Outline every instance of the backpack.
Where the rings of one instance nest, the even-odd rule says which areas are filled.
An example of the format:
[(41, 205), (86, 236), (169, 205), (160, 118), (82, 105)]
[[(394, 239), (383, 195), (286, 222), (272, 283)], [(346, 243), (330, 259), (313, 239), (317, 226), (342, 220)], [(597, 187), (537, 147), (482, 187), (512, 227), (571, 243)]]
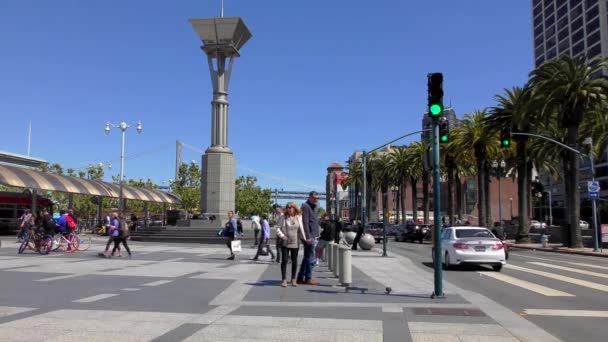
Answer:
[(76, 224), (74, 220), (71, 216), (67, 215), (66, 218), (66, 225), (70, 230), (74, 230), (76, 228)]
[(127, 223), (125, 219), (119, 219), (119, 226), (118, 230), (122, 232), (122, 236), (124, 237), (129, 236), (129, 228)]

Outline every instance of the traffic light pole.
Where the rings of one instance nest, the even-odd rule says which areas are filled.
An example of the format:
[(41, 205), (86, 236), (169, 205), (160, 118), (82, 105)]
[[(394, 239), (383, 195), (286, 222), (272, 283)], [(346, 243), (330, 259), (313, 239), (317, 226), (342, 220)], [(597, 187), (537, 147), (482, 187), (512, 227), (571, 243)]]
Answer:
[(440, 237), (441, 233), (440, 202), (440, 168), (439, 127), (439, 123), (437, 119), (433, 119), (433, 126), (432, 142), (433, 154), (433, 164), (432, 168), (433, 172), (434, 212), (434, 228), (433, 235), (434, 257), (434, 292), (432, 296), (434, 298), (444, 298), (442, 279), (442, 264), (441, 241)]

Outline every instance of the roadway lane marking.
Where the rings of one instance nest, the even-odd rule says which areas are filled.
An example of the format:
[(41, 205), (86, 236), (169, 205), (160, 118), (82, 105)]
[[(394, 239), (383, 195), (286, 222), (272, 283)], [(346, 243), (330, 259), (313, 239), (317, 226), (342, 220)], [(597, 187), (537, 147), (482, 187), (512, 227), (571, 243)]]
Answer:
[(560, 263), (564, 263), (578, 266), (582, 266), (586, 267), (599, 269), (608, 270), (608, 266), (602, 266), (591, 264), (585, 263), (571, 262), (560, 260), (545, 258), (538, 257), (528, 256), (525, 255), (512, 253), (512, 255), (516, 255), (521, 257), (534, 259), (548, 261)]
[(101, 294), (76, 300), (72, 301), (74, 302), (77, 303), (88, 303), (97, 301), (116, 296), (118, 296), (118, 294)]
[(86, 275), (81, 273), (79, 274), (71, 274), (46, 278), (36, 280), (34, 281), (41, 282), (48, 282), (58, 280), (67, 279), (81, 276)]
[(186, 258), (176, 258), (174, 259), (165, 260), (162, 262), (173, 262), (183, 260)]
[(137, 288), (124, 288), (120, 290), (125, 291), (131, 292), (138, 291), (141, 289)]
[(533, 274), (573, 284), (594, 289), (606, 292), (608, 292), (608, 286), (600, 284), (569, 277), (550, 273), (534, 269), (517, 266), (510, 264), (504, 265), (509, 269), (516, 270)]
[(545, 296), (558, 297), (574, 297), (574, 295), (537, 284), (516, 278), (504, 274), (493, 272), (477, 272), (481, 275), (496, 279), (507, 283), (516, 286), (541, 294)]
[(524, 313), (528, 315), (551, 316), (576, 317), (587, 317), (604, 318), (608, 318), (608, 311), (579, 310), (567, 310), (545, 309), (524, 309)]
[(160, 281), (156, 281), (148, 283), (141, 285), (142, 286), (149, 286), (149, 287), (162, 285), (173, 282), (173, 280), (158, 280)]
[(562, 266), (554, 265), (549, 264), (540, 262), (528, 262), (528, 263), (540, 266), (546, 267), (563, 270), (571, 272), (576, 273), (593, 276), (608, 279), (608, 275), (589, 271), (571, 268)]

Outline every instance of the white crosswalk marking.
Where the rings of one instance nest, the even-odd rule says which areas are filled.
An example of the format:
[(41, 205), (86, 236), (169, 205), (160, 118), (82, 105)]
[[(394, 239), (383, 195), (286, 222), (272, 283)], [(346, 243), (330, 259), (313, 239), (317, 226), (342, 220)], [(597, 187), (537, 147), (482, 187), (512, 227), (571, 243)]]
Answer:
[(516, 286), (547, 296), (556, 297), (574, 297), (574, 295), (537, 284), (523, 280), (503, 274), (494, 272), (477, 272), (482, 275), (502, 281), (510, 284)]
[(75, 300), (72, 302), (79, 303), (89, 303), (104, 299), (109, 298), (116, 296), (118, 296), (118, 294), (101, 294), (99, 295), (93, 296)]
[(524, 309), (524, 312), (529, 315), (553, 316), (576, 317), (589, 317), (604, 318), (608, 318), (608, 311), (579, 310), (566, 310), (544, 309)]
[(560, 263), (586, 267), (599, 269), (608, 270), (608, 266), (601, 266), (593, 264), (576, 262), (570, 262), (563, 260), (559, 260), (547, 258), (538, 257), (520, 254), (511, 253), (513, 254), (511, 255), (516, 255), (520, 257), (538, 260), (548, 261), (556, 263)]
[(577, 269), (561, 266), (555, 265), (539, 262), (528, 262), (528, 263), (540, 266), (546, 267), (563, 270), (575, 273), (583, 274), (602, 278), (608, 279), (608, 275), (584, 270)]
[(541, 276), (573, 284), (590, 288), (606, 292), (608, 292), (608, 286), (600, 284), (574, 278), (555, 274), (533, 269), (523, 267), (510, 264), (504, 266), (510, 269), (530, 273)]
[(569, 264), (580, 266), (588, 267), (591, 268), (595, 268), (599, 269), (608, 270), (608, 267), (604, 266), (594, 265), (593, 264), (579, 263), (569, 262)]

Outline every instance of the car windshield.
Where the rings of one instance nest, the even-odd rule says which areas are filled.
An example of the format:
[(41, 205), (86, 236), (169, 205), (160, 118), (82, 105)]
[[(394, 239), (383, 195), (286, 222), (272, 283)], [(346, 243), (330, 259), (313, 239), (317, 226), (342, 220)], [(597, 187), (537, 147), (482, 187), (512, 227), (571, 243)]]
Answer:
[(455, 231), (457, 239), (458, 238), (492, 238), (494, 237), (489, 230), (485, 229), (458, 229)]

